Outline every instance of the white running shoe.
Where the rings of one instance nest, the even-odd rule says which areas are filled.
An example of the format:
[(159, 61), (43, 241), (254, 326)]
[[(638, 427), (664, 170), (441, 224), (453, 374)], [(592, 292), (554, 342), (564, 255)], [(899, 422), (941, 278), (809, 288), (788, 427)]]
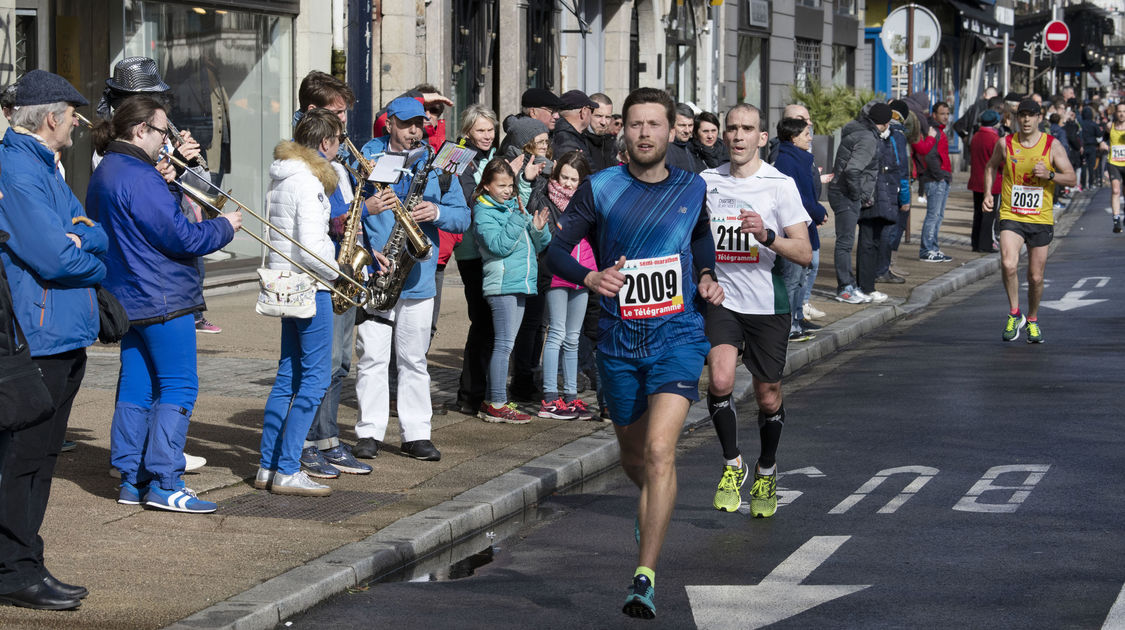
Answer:
[[(186, 464), (185, 468), (185, 472), (189, 472), (197, 470), (203, 467), (207, 461), (205, 458), (184, 453), (185, 460)], [(109, 468), (109, 475), (114, 478), (119, 479), (121, 478), (120, 471), (114, 467)]]
[(272, 482), (267, 485), (267, 490), (275, 494), (302, 496), (314, 496), (321, 497), (330, 495), (332, 491), (331, 487), (313, 481), (302, 469), (293, 474), (289, 475), (274, 471)]
[(826, 316), (826, 313), (816, 308), (810, 303), (804, 303), (803, 311), (805, 318), (811, 320), (820, 319)]
[(859, 299), (859, 302), (854, 303), (870, 303), (874, 300), (870, 295), (864, 292), (858, 287), (853, 287), (853, 293), (855, 297)]
[(872, 302), (879, 303), (886, 301), (888, 299), (888, 295), (880, 291), (876, 290), (866, 295), (867, 295)]

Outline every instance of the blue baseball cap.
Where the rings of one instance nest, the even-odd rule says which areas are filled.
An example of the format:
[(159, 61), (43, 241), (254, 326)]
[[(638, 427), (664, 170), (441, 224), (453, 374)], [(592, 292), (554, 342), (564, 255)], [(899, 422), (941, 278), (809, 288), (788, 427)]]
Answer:
[(400, 121), (404, 121), (419, 117), (426, 118), (426, 113), (424, 107), (417, 99), (410, 97), (400, 97), (391, 101), (387, 107), (386, 112), (388, 117), (394, 117)]

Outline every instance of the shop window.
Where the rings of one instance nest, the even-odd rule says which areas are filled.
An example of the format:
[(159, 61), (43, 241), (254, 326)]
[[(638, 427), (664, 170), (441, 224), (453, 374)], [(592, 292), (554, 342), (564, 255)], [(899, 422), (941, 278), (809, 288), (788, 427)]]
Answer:
[[(214, 181), (257, 212), (264, 208), (264, 194), (269, 184), (268, 170), (276, 143), (292, 136), (293, 99), (291, 34), (292, 17), (223, 9), (218, 10), (136, 0), (124, 3), (124, 56), (147, 56), (156, 59), (162, 78), (172, 88), (169, 118), (179, 129), (188, 130), (201, 145)], [(263, 248), (248, 236), (237, 234), (235, 240), (222, 251), (230, 258), (260, 257)], [(248, 215), (243, 217), (243, 229), (265, 234), (260, 223)], [(208, 256), (212, 263), (222, 256)]]
[(738, 101), (755, 105), (764, 110), (768, 107), (768, 78), (767, 74), (768, 64), (768, 57), (767, 53), (768, 45), (766, 38), (743, 34), (738, 35)]
[(530, 0), (527, 7), (527, 41), (526, 46), (528, 61), (528, 71), (527, 83), (528, 87), (539, 87), (554, 91), (558, 57), (556, 31), (554, 23), (554, 0)]
[(854, 85), (855, 48), (837, 44), (832, 45), (833, 63), (833, 69), (832, 80), (833, 84), (839, 85), (850, 86)]
[(694, 2), (673, 2), (667, 17), (665, 64), (665, 83), (668, 92), (679, 102), (696, 101), (696, 62), (697, 58), (695, 38), (697, 31)]
[(802, 91), (807, 90), (810, 82), (820, 82), (820, 65), (821, 43), (816, 40), (801, 38), (795, 38), (795, 54), (794, 61), (795, 79), (794, 84)]
[(836, 14), (855, 16), (857, 13), (857, 0), (836, 0)]
[(797, 5), (815, 8), (819, 8), (821, 5), (821, 0), (796, 0)]
[(489, 102), (492, 90), (489, 79), (493, 76), (492, 67), (497, 54), (498, 44), (499, 15), (496, 0), (453, 0), (452, 49), (452, 64), (451, 69), (456, 105), (459, 111), (472, 104)]

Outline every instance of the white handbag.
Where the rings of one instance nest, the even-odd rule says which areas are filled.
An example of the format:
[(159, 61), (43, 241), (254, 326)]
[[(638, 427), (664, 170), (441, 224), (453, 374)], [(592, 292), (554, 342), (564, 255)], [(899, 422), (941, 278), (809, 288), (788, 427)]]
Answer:
[(260, 268), (258, 271), (260, 290), (255, 310), (260, 314), (273, 317), (312, 318), (316, 313), (315, 295), (316, 291), (316, 282), (307, 274), (295, 271)]

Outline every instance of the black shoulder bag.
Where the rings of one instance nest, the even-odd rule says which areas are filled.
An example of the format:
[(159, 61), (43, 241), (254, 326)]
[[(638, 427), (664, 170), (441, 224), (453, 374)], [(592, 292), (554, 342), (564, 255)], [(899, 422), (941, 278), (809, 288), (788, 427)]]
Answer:
[(105, 344), (111, 344), (119, 342), (130, 328), (128, 316), (124, 308), (111, 292), (98, 284), (96, 289), (99, 311), (100, 326), (98, 337), (99, 341)]
[[(0, 324), (4, 331), (0, 336), (0, 372), (0, 431), (16, 431), (32, 426), (49, 418), (55, 410), (51, 395), (44, 381), (41, 370), (33, 361), (24, 335), (14, 314), (13, 304), (3, 266), (0, 264)], [(0, 230), (0, 243), (6, 242), (9, 235)]]

